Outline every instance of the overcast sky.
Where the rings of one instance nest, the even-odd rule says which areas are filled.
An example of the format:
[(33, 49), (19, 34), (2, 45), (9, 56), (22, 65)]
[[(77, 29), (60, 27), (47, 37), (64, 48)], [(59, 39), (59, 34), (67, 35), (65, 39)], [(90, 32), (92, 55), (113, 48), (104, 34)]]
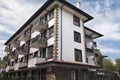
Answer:
[[(95, 19), (90, 21), (85, 24), (86, 26), (103, 34), (104, 36), (96, 40), (97, 42), (98, 40), (98, 46), (101, 50), (102, 54), (107, 55), (108, 55), (110, 59), (114, 60), (116, 58), (120, 57), (120, 4), (119, 6), (120, 0), (80, 0), (81, 2), (81, 9), (86, 12), (93, 16), (94, 18)], [(16, 31), (17, 30), (27, 21), (30, 17), (31, 16), (37, 11), (46, 0), (0, 0), (0, 55), (2, 58), (5, 54), (4, 52), (4, 48), (5, 46), (3, 45), (5, 41), (9, 39)], [(75, 5), (76, 1), (80, 1), (78, 0), (66, 0), (68, 1)]]

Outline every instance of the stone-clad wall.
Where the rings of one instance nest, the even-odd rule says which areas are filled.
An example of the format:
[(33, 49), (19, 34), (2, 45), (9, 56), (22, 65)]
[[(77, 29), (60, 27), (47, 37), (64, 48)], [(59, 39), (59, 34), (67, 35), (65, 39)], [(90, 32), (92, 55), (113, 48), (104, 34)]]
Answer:
[(55, 67), (53, 70), (55, 74), (56, 78), (56, 80), (71, 80), (70, 77), (70, 69), (69, 68), (61, 67)]

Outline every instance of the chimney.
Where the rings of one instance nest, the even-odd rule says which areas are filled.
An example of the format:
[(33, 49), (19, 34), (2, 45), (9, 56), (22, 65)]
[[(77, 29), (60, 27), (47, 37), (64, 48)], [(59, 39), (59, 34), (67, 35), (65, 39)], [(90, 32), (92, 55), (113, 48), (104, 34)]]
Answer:
[(80, 1), (76, 3), (76, 7), (80, 9), (81, 5), (81, 2)]

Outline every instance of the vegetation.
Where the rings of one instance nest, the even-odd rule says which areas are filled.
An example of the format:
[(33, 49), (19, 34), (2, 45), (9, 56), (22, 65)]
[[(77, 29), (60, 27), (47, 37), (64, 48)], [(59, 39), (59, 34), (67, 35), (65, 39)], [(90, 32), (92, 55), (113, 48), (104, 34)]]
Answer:
[(101, 67), (103, 67), (103, 57), (99, 49), (95, 49), (94, 51), (95, 55), (95, 59), (96, 65), (97, 65)]
[(0, 68), (3, 68), (4, 66), (4, 64), (3, 60), (0, 59)]
[(120, 58), (118, 58), (115, 60), (116, 64), (116, 68), (117, 72), (119, 72), (120, 74)]
[(103, 68), (108, 71), (115, 72), (116, 71), (116, 67), (111, 60), (107, 59), (103, 59), (103, 63), (104, 67)]
[[(0, 69), (3, 68), (4, 68), (4, 62), (0, 57)], [(3, 80), (4, 74), (2, 73), (0, 73), (0, 80)]]

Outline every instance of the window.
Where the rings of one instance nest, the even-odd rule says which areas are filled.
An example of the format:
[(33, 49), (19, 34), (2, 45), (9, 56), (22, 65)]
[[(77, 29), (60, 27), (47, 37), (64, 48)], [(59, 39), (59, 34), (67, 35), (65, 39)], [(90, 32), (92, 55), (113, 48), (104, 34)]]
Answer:
[(54, 9), (52, 9), (49, 13), (49, 19), (50, 21), (53, 17), (54, 19)]
[(82, 51), (77, 49), (75, 49), (75, 61), (83, 62), (82, 61)]
[(54, 35), (54, 26), (53, 26), (49, 28), (49, 38), (53, 37)]
[(44, 48), (40, 48), (40, 57), (42, 58), (46, 58), (46, 49)]
[(38, 51), (37, 51), (35, 52), (34, 53), (34, 57), (38, 57)]
[(81, 43), (81, 34), (75, 31), (74, 32), (74, 41)]
[(73, 16), (73, 24), (77, 26), (80, 26), (80, 21), (79, 17), (75, 16)]
[(49, 47), (48, 48), (48, 59), (52, 58), (53, 50), (53, 45)]
[(78, 74), (77, 70), (73, 69), (72, 71), (71, 69), (71, 80), (78, 80)]

